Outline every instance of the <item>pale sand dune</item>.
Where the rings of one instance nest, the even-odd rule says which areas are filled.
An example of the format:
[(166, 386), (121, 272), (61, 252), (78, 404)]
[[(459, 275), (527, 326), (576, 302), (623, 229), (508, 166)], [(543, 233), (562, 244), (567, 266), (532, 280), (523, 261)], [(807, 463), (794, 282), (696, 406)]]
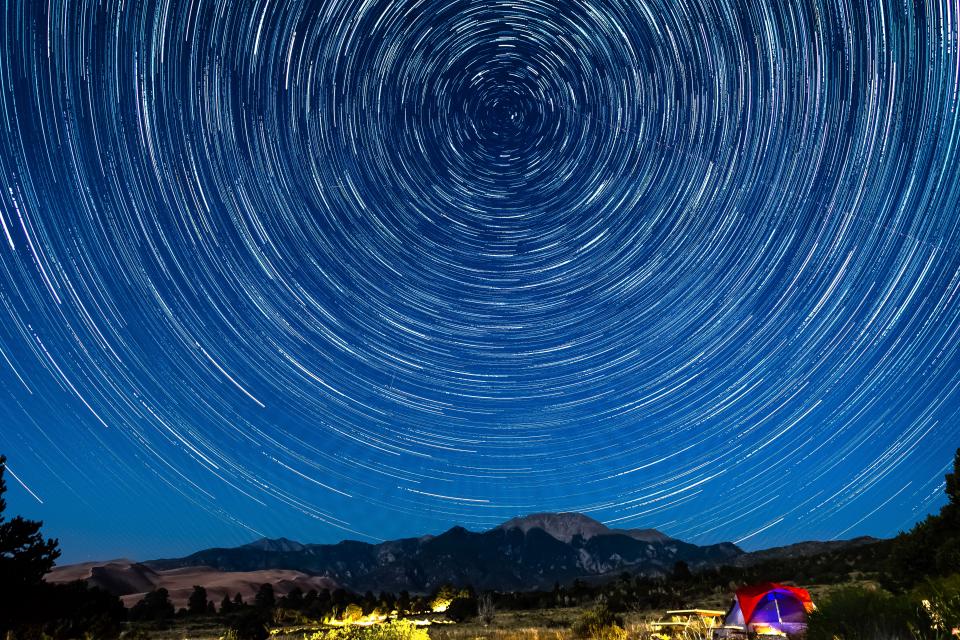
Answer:
[(298, 571), (274, 569), (245, 572), (226, 572), (207, 567), (191, 567), (160, 571), (155, 571), (143, 565), (124, 560), (86, 563), (55, 568), (46, 578), (50, 582), (68, 582), (76, 580), (86, 580), (89, 584), (101, 587), (121, 597), (126, 606), (131, 606), (140, 600), (146, 592), (161, 587), (169, 590), (170, 598), (176, 608), (185, 607), (195, 584), (207, 588), (208, 596), (218, 607), (224, 596), (228, 594), (232, 598), (239, 592), (246, 602), (251, 602), (260, 586), (265, 583), (273, 584), (277, 598), (298, 587), (305, 593), (311, 589), (335, 589), (339, 586), (331, 578), (311, 576)]

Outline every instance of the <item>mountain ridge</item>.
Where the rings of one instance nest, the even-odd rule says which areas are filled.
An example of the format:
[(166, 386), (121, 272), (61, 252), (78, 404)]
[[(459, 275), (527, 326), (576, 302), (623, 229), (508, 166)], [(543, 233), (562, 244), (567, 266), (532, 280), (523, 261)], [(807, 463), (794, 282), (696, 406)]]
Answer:
[(532, 590), (617, 571), (629, 571), (640, 574), (659, 575), (669, 572), (676, 561), (683, 561), (696, 568), (741, 556), (743, 551), (730, 542), (700, 546), (680, 541), (654, 529), (612, 529), (585, 514), (565, 512), (532, 514), (513, 518), (491, 529), (477, 532), (457, 526), (437, 535), (405, 538), (377, 543), (344, 540), (334, 544), (301, 543), (287, 538), (262, 538), (239, 547), (205, 549), (181, 558), (159, 559), (142, 563), (155, 570), (207, 566), (223, 571), (294, 570), (313, 575), (328, 577), (345, 587), (359, 591), (384, 590), (424, 593), (442, 584), (501, 590)]
[[(134, 570), (124, 573), (124, 579), (136, 578), (138, 583), (146, 581), (145, 572), (163, 573), (178, 570), (209, 568), (222, 573), (297, 572), (307, 577), (328, 579), (332, 583), (354, 591), (408, 591), (415, 594), (427, 593), (444, 584), (473, 587), (481, 590), (522, 591), (552, 588), (556, 583), (567, 584), (579, 579), (594, 581), (608, 579), (626, 572), (637, 575), (656, 576), (669, 574), (680, 560), (694, 571), (726, 565), (744, 567), (772, 560), (814, 555), (874, 543), (875, 539), (863, 537), (845, 541), (809, 541), (748, 553), (728, 541), (700, 546), (671, 537), (655, 529), (613, 529), (582, 513), (538, 513), (516, 517), (486, 531), (471, 531), (457, 525), (440, 534), (397, 539), (377, 543), (347, 540), (332, 544), (303, 543), (287, 538), (261, 538), (237, 547), (203, 549), (187, 556), (132, 563)], [(100, 572), (90, 571), (91, 577), (97, 578)]]

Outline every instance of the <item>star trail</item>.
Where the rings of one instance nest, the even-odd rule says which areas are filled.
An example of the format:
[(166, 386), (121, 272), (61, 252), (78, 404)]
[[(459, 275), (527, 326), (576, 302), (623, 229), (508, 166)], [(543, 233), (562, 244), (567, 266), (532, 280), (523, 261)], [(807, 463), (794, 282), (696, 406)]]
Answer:
[(934, 509), (960, 436), (960, 2), (659, 0), (299, 0), (9, 0), (0, 13), (0, 448), (10, 459), (12, 507), (45, 520), (70, 557), (129, 553), (141, 558), (277, 534), (313, 542), (417, 535), (459, 524), (478, 529), (533, 511), (581, 511), (614, 526), (654, 527), (695, 543), (731, 540), (751, 548), (805, 539), (895, 534)]

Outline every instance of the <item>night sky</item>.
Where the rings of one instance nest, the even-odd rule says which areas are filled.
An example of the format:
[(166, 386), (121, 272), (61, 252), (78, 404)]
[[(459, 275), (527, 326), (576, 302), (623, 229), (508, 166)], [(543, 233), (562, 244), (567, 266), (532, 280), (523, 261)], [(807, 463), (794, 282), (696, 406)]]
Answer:
[(777, 0), (365, 0), (9, 0), (0, 11), (0, 450), (7, 455), (10, 510), (44, 520), (46, 534), (60, 538), (65, 562), (123, 556), (146, 559), (281, 535), (307, 542), (382, 539), (442, 531), (457, 523), (476, 530), (534, 511), (580, 510), (614, 527), (652, 527), (697, 543), (731, 540), (749, 549), (802, 540), (892, 535), (941, 505), (943, 477), (960, 439), (960, 1)]

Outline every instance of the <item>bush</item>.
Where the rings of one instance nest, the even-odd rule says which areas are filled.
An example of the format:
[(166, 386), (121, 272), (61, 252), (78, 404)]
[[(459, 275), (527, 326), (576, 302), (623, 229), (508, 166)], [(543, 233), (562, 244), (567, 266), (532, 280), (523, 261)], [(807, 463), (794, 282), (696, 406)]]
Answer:
[(224, 640), (265, 640), (270, 636), (266, 621), (263, 616), (262, 612), (256, 611), (249, 611), (241, 615), (236, 620), (231, 626), (226, 635)]
[(359, 605), (350, 603), (345, 609), (342, 616), (342, 620), (345, 622), (358, 622), (363, 616), (363, 610)]
[(445, 612), (446, 617), (452, 621), (457, 622), (462, 622), (476, 617), (478, 613), (478, 608), (477, 599), (470, 597), (457, 597), (451, 601)]
[(150, 640), (150, 635), (146, 630), (141, 627), (133, 627), (123, 632), (120, 636), (120, 640)]
[(626, 633), (623, 629), (623, 619), (611, 612), (606, 605), (601, 605), (583, 614), (574, 622), (571, 629), (574, 635), (579, 638), (588, 638), (592, 640), (622, 640), (626, 639)]
[(912, 623), (916, 616), (916, 610), (906, 598), (894, 596), (880, 589), (873, 590), (857, 587), (847, 587), (835, 591), (819, 603), (817, 609), (810, 615), (806, 640), (913, 640)]
[[(116, 638), (121, 634), (121, 623), (127, 615), (120, 599), (97, 587), (89, 587), (82, 581), (64, 584), (54, 584), (42, 583), (29, 591), (35, 602), (29, 603), (28, 620), (13, 629), (13, 637), (23, 640), (64, 640), (87, 637), (105, 640)], [(22, 616), (24, 612), (15, 612)]]
[(160, 588), (146, 594), (142, 600), (137, 603), (130, 609), (129, 614), (130, 619), (135, 621), (164, 620), (174, 617), (174, 605), (170, 602), (168, 591), (164, 588)]
[(955, 575), (950, 577), (927, 581), (925, 585), (915, 588), (911, 593), (912, 600), (920, 603), (916, 625), (915, 634), (918, 638), (948, 638), (952, 640), (960, 636), (955, 630), (960, 629), (960, 575)]
[(478, 600), (478, 616), (481, 623), (485, 626), (489, 626), (494, 622), (495, 616), (495, 609), (492, 594), (488, 593), (484, 593)]
[(317, 632), (306, 640), (431, 640), (426, 630), (416, 626), (413, 622), (406, 620), (396, 620), (388, 623), (366, 626), (350, 626), (342, 627), (326, 632)]

